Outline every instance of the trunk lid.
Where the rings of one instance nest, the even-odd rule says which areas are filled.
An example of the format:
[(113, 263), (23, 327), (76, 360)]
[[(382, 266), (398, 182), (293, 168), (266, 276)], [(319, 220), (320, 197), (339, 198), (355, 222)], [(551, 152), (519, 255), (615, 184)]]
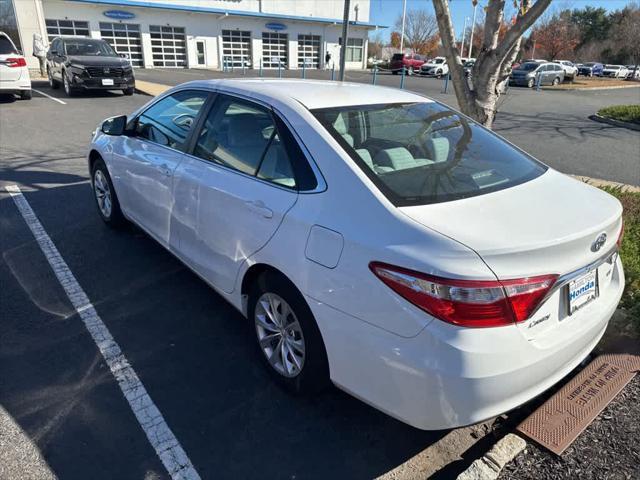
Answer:
[[(499, 279), (517, 278), (549, 274), (563, 275), (583, 267), (596, 260), (614, 247), (621, 227), (622, 207), (616, 198), (598, 189), (550, 169), (546, 173), (529, 182), (499, 191), (465, 199), (422, 206), (400, 207), (401, 211), (416, 221), (464, 244), (478, 253)], [(597, 237), (605, 232), (607, 241), (596, 250), (593, 245)]]

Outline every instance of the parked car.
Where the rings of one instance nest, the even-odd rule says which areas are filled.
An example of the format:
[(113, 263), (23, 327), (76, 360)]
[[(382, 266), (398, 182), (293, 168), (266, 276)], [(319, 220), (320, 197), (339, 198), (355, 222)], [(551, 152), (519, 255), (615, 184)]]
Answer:
[(625, 65), (620, 65), (606, 64), (603, 69), (602, 76), (608, 77), (619, 78), (626, 78), (629, 72)]
[(587, 62), (578, 67), (578, 75), (591, 77), (596, 76), (602, 76), (603, 68), (604, 68), (603, 64), (595, 62)]
[(426, 58), (417, 54), (406, 54), (398, 53), (394, 54), (390, 62), (390, 68), (393, 74), (397, 74), (404, 69), (407, 74), (411, 75), (420, 70), (420, 67), (426, 62)]
[[(369, 85), (298, 80), (223, 79), (191, 82), (170, 89), (132, 114), (108, 119), (96, 130), (89, 149), (88, 164), (98, 214), (110, 226), (134, 222), (187, 265), (249, 319), (255, 350), (274, 379), (291, 392), (312, 392), (331, 381), (344, 390), (404, 422), (422, 429), (442, 429), (479, 422), (516, 407), (552, 387), (584, 360), (602, 336), (623, 292), (625, 275), (617, 252), (622, 230), (621, 205), (612, 195), (549, 168), (461, 113), (412, 92)], [(576, 202), (589, 207), (576, 214)]]
[(133, 95), (135, 87), (135, 79), (131, 64), (124, 54), (119, 55), (105, 40), (75, 37), (58, 37), (53, 40), (47, 55), (47, 73), (50, 85), (55, 89), (62, 85), (67, 96), (71, 96), (81, 90), (122, 90), (125, 95)]
[(0, 32), (0, 94), (19, 95), (21, 99), (28, 100), (32, 98), (32, 94), (30, 76), (25, 58), (17, 48), (9, 36), (3, 32)]
[(627, 67), (628, 73), (626, 78), (629, 79), (640, 79), (640, 65), (627, 65)]
[(420, 69), (420, 74), (428, 76), (435, 76), (439, 78), (449, 73), (449, 69), (446, 58), (438, 56), (432, 59), (422, 65)]
[(472, 69), (475, 64), (475, 59), (471, 59), (473, 60), (469, 60), (463, 64), (463, 70), (466, 77), (470, 77)]
[(557, 85), (564, 80), (564, 71), (561, 64), (549, 62), (545, 63), (531, 62), (527, 62), (520, 65), (516, 69), (512, 70), (509, 81), (509, 84), (525, 86), (532, 88), (539, 82), (540, 85)]
[(560, 64), (565, 74), (565, 79), (573, 80), (577, 76), (578, 70), (577, 66), (573, 62), (566, 60), (556, 60), (553, 62)]

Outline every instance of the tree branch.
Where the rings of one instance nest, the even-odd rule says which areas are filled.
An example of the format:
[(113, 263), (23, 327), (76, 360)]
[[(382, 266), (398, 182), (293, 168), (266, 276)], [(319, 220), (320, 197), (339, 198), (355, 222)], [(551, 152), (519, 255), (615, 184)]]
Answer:
[(505, 0), (490, 0), (489, 3), (485, 21), (483, 48), (485, 51), (492, 50), (496, 47), (498, 40), (500, 27), (503, 18), (504, 6)]
[(516, 22), (506, 33), (504, 38), (496, 49), (495, 52), (495, 56), (500, 59), (505, 58), (518, 40), (533, 24), (542, 14), (550, 4), (552, 0), (537, 0), (533, 6), (526, 11), (523, 15), (519, 15)]

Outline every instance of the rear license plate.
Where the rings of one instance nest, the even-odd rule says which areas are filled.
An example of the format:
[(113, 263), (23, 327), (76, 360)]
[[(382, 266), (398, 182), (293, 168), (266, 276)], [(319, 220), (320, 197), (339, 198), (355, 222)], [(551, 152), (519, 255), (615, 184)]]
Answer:
[(598, 282), (597, 269), (594, 270), (570, 282), (568, 286), (569, 315), (580, 309), (598, 297)]
[(112, 79), (102, 79), (102, 85), (105, 86), (113, 86), (114, 84), (114, 80)]

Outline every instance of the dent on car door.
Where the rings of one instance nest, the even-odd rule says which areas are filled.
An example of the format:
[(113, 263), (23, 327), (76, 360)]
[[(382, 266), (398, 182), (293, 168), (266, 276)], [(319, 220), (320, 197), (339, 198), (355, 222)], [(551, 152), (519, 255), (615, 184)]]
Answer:
[(192, 152), (179, 167), (176, 173), (174, 221), (180, 237), (179, 252), (183, 259), (212, 284), (224, 291), (232, 292), (241, 263), (266, 244), (277, 230), (286, 214), (297, 200), (300, 180), (291, 159), (298, 155), (287, 140), (290, 134), (268, 108), (248, 101), (220, 94), (209, 114), (204, 119)]
[(112, 167), (115, 186), (124, 212), (163, 244), (174, 247), (177, 241), (170, 224), (174, 202), (173, 195), (173, 176), (177, 167), (184, 158), (184, 151), (190, 139), (190, 133), (201, 110), (209, 95), (207, 92), (196, 90), (183, 90), (167, 96), (156, 102), (129, 123), (127, 135), (119, 137), (112, 154)]

